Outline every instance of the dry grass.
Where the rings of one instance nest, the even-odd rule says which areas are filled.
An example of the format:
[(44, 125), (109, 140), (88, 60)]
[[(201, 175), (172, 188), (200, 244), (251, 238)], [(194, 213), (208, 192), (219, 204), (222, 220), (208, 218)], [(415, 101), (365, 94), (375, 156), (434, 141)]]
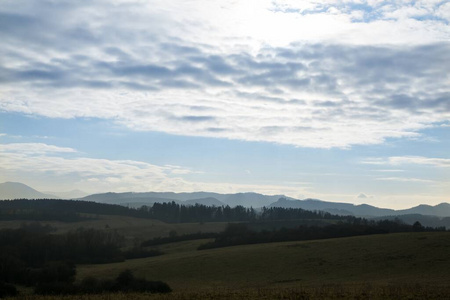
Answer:
[[(120, 234), (126, 237), (127, 246), (132, 246), (133, 244), (157, 237), (163, 237), (168, 236), (171, 231), (176, 231), (179, 235), (196, 233), (200, 231), (203, 232), (219, 232), (223, 231), (228, 223), (215, 222), (213, 223), (194, 223), (172, 224), (165, 223), (161, 221), (155, 220), (122, 216), (100, 215), (85, 215), (95, 219), (76, 222), (67, 222), (43, 221), (39, 222), (44, 225), (49, 225), (57, 229), (56, 233), (64, 233), (82, 227), (87, 228), (116, 230)], [(13, 221), (0, 221), (0, 229), (9, 228), (15, 229), (20, 227), (22, 223), (29, 223), (32, 221), (26, 221), (17, 220)]]
[(402, 285), (412, 283), (420, 283), (425, 286), (430, 285), (446, 286), (450, 280), (450, 233), (417, 233), (365, 236), (348, 238), (313, 241), (249, 245), (199, 251), (193, 249), (198, 242), (187, 242), (174, 244), (176, 251), (170, 252), (170, 246), (166, 251), (170, 253), (158, 257), (130, 260), (120, 263), (101, 265), (86, 265), (78, 267), (78, 280), (88, 276), (95, 276), (101, 278), (112, 278), (124, 269), (131, 269), (137, 276), (152, 280), (161, 280), (167, 282), (175, 291), (202, 290), (206, 289), (277, 288), (283, 289), (301, 286), (317, 286), (325, 284), (363, 284), (369, 282), (376, 285)]
[(363, 285), (326, 285), (318, 287), (309, 287), (266, 289), (262, 288), (256, 289), (217, 289), (197, 291), (174, 292), (170, 294), (144, 294), (146, 293), (120, 294), (83, 295), (75, 296), (21, 296), (10, 299), (27, 300), (54, 300), (58, 299), (67, 300), (83, 300), (87, 299), (98, 300), (123, 300), (130, 299), (141, 300), (145, 299), (154, 300), (220, 299), (262, 300), (277, 299), (295, 300), (304, 299), (371, 299), (375, 300), (394, 299), (399, 300), (406, 299), (410, 300), (419, 299), (450, 299), (450, 287), (426, 287), (418, 284), (410, 285), (386, 285), (376, 286), (369, 284)]

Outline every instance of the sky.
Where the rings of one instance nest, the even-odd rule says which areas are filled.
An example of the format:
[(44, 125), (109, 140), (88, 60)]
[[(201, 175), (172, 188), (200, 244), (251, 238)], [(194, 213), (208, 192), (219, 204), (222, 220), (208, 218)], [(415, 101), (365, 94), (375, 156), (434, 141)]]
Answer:
[(450, 199), (450, 1), (381, 1), (233, 0), (105, 1), (3, 0), (0, 4), (0, 182), (12, 181), (25, 183), (38, 190), (60, 192), (79, 189), (88, 193), (164, 191), (184, 192), (209, 191), (224, 193), (255, 192), (272, 195), (281, 194), (300, 199), (311, 198), (400, 209), (422, 204), (435, 205)]

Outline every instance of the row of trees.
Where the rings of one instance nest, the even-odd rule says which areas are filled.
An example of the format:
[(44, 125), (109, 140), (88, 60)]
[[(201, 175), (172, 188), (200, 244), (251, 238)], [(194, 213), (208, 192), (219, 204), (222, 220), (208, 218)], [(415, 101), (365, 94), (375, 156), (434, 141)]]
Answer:
[(433, 231), (445, 231), (445, 228), (438, 228), (424, 227), (418, 222), (412, 225), (408, 225), (397, 221), (381, 220), (383, 221), (371, 221), (360, 218), (356, 218), (351, 222), (340, 222), (324, 226), (311, 226), (303, 225), (292, 228), (285, 228), (270, 230), (255, 231), (250, 229), (248, 224), (242, 223), (228, 224), (227, 228), (221, 233), (217, 235), (214, 241), (201, 245), (198, 250), (238, 245), (249, 244), (277, 242), (310, 240), (345, 237), (364, 235), (381, 234), (402, 232)]
[(186, 206), (178, 204), (174, 202), (156, 203), (152, 206), (143, 206), (138, 209), (143, 215), (147, 215), (152, 218), (171, 223), (206, 222), (250, 222), (261, 221), (292, 220), (344, 220), (355, 219), (351, 216), (340, 216), (321, 211), (309, 211), (298, 208), (263, 207), (258, 214), (255, 209), (241, 206), (232, 207), (228, 206), (207, 206), (198, 204), (191, 206)]
[(151, 206), (143, 206), (139, 208), (130, 208), (118, 205), (106, 204), (84, 201), (62, 200), (47, 199), (41, 200), (32, 200), (20, 199), (22, 200), (4, 201), (0, 201), (0, 220), (21, 220), (54, 221), (75, 222), (88, 218), (80, 214), (87, 214), (96, 215), (100, 214), (113, 215), (129, 216), (141, 218), (149, 218), (171, 223), (214, 222), (243, 222), (303, 219), (323, 220), (327, 219), (344, 220), (352, 217), (335, 216), (325, 212), (317, 211), (309, 211), (301, 209), (285, 208), (262, 208), (261, 212), (258, 212), (254, 209), (241, 206), (232, 207), (228, 206), (207, 206), (198, 204), (191, 206), (181, 205), (174, 202), (156, 203)]
[(9, 220), (51, 221), (74, 222), (85, 220), (87, 217), (80, 214), (91, 214), (95, 215), (100, 214), (146, 217), (141, 215), (138, 211), (117, 205), (104, 204), (86, 201), (43, 199), (32, 200), (26, 199), (19, 199), (15, 200), (8, 200), (0, 201), (0, 221)]

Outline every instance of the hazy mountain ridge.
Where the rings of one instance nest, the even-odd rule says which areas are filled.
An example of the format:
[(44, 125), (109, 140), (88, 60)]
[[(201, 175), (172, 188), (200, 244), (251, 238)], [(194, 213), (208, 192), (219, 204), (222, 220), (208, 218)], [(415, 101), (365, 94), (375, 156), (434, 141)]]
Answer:
[(183, 202), (184, 204), (193, 205), (198, 204), (208, 206), (223, 206), (226, 204), (213, 197), (206, 197), (208, 198), (193, 199), (187, 200)]
[(0, 200), (4, 200), (24, 198), (41, 199), (55, 199), (59, 197), (53, 195), (40, 192), (24, 184), (16, 182), (6, 182), (0, 184)]
[(380, 208), (366, 204), (356, 205), (348, 203), (328, 202), (315, 199), (295, 200), (281, 198), (276, 202), (271, 204), (270, 207), (299, 208), (310, 210), (321, 210), (336, 214), (349, 214), (364, 217), (380, 217), (389, 216), (412, 215), (427, 215), (441, 217), (450, 217), (450, 203), (442, 203), (435, 206), (425, 205), (424, 204), (407, 209), (399, 210)]
[(276, 202), (270, 204), (270, 207), (297, 208), (301, 208), (307, 210), (320, 210), (325, 211), (336, 214), (344, 215), (367, 216), (384, 216), (394, 214), (399, 214), (395, 210), (389, 209), (379, 208), (366, 204), (356, 205), (348, 203), (328, 202), (316, 199), (295, 200), (284, 199), (286, 198), (281, 198)]
[(65, 192), (43, 191), (45, 192), (42, 193), (53, 195), (58, 198), (65, 199), (75, 199), (85, 197), (89, 195), (89, 194), (83, 191), (77, 189)]
[(25, 184), (17, 182), (5, 182), (0, 184), (0, 200), (7, 200), (23, 198), (42, 199), (72, 199), (81, 198), (87, 196), (88, 194), (82, 191), (77, 189), (65, 192), (61, 192), (43, 191), (45, 192), (38, 191)]
[[(169, 200), (179, 203), (193, 204), (198, 203), (198, 204), (213, 203), (212, 205), (228, 205), (232, 207), (239, 205), (247, 207), (259, 207), (268, 206), (280, 198), (286, 196), (278, 195), (269, 196), (256, 193), (218, 194), (220, 193), (204, 192), (183, 193), (163, 192), (153, 192), (135, 193), (128, 192), (124, 193), (110, 193), (94, 194), (80, 199), (90, 201), (114, 204), (125, 204), (134, 202), (144, 202), (152, 205), (155, 202), (166, 202)], [(145, 200), (146, 201), (139, 201), (137, 200)], [(204, 199), (209, 199), (208, 201)]]
[[(442, 217), (446, 217), (450, 216), (450, 204), (446, 203), (442, 203), (435, 206), (425, 205), (421, 205), (407, 209), (399, 210), (380, 208), (366, 204), (357, 205), (349, 203), (328, 202), (316, 199), (308, 199), (300, 200), (280, 195), (275, 195), (271, 196), (254, 193), (221, 194), (205, 192), (183, 193), (177, 193), (169, 192), (165, 193), (155, 192), (148, 192), (146, 193), (111, 193), (92, 195), (81, 199), (92, 201), (108, 203), (119, 204), (134, 202), (138, 199), (145, 200), (149, 204), (153, 204), (155, 199), (160, 199), (159, 202), (168, 202), (168, 200), (174, 201), (179, 204), (194, 204), (196, 203), (206, 205), (228, 205), (232, 207), (239, 205), (246, 207), (260, 208), (264, 206), (269, 207), (300, 208), (307, 210), (320, 210), (339, 215), (352, 215), (362, 217), (380, 217), (389, 216), (412, 215), (416, 214)], [(214, 203), (207, 202), (203, 199), (213, 199)]]
[[(349, 203), (328, 202), (316, 199), (308, 199), (300, 200), (280, 195), (266, 195), (255, 193), (222, 194), (210, 192), (177, 193), (171, 192), (149, 192), (137, 193), (131, 192), (117, 193), (109, 192), (107, 193), (93, 194), (79, 199), (81, 200), (112, 204), (118, 204), (131, 207), (139, 207), (143, 205), (153, 205), (154, 203), (175, 202), (178, 204), (191, 205), (200, 204), (210, 206), (219, 206), (228, 205), (232, 207), (239, 205), (256, 208), (267, 207), (300, 208), (307, 210), (319, 210), (340, 215), (351, 215), (361, 217), (375, 218), (384, 217), (393, 217), (421, 215), (426, 216), (435, 216), (441, 218), (450, 217), (450, 203), (443, 203), (433, 206), (424, 204), (407, 209), (399, 210), (380, 208), (366, 204), (357, 205)], [(22, 183), (17, 183), (8, 182), (0, 184), (0, 199), (9, 199), (28, 198), (32, 199), (47, 198), (57, 198), (56, 196), (42, 193), (35, 190)], [(426, 223), (441, 224), (434, 219), (425, 219)], [(409, 220), (407, 217), (401, 219)]]

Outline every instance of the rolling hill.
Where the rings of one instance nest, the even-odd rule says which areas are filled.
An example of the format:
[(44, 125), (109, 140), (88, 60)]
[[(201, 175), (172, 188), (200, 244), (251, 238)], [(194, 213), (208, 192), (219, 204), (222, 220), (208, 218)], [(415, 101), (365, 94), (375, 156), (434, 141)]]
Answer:
[(450, 258), (447, 253), (450, 249), (450, 232), (441, 233), (408, 233), (366, 236), (303, 242), (289, 242), (253, 245), (239, 246), (208, 250), (196, 251), (190, 247), (184, 251), (179, 251), (156, 257), (132, 260), (121, 263), (79, 266), (77, 275), (79, 280), (89, 275), (101, 278), (113, 276), (124, 269), (131, 269), (134, 273), (147, 279), (156, 278), (164, 281), (177, 290), (217, 289), (226, 288), (231, 289), (249, 287), (255, 288), (308, 286), (313, 285), (334, 284), (352, 285), (370, 283), (374, 285), (395, 283), (400, 284), (447, 285), (450, 278)]
[(6, 182), (0, 184), (0, 200), (25, 198), (30, 199), (54, 199), (58, 197), (48, 194), (42, 193), (24, 184), (16, 182)]
[[(391, 216), (414, 215), (423, 215), (436, 216), (441, 218), (450, 217), (450, 203), (443, 203), (433, 206), (423, 204), (418, 206), (407, 209), (399, 210), (380, 208), (366, 204), (356, 205), (349, 203), (328, 202), (316, 199), (308, 199), (300, 200), (280, 195), (266, 195), (255, 193), (250, 193), (223, 194), (208, 192), (177, 193), (171, 192), (150, 192), (136, 193), (132, 192), (118, 193), (109, 192), (107, 193), (94, 194), (78, 199), (88, 201), (110, 204), (118, 204), (130, 207), (139, 207), (143, 205), (152, 205), (155, 203), (174, 202), (178, 204), (191, 205), (200, 204), (210, 206), (224, 206), (228, 205), (232, 207), (239, 205), (256, 208), (267, 207), (300, 208), (313, 211), (320, 210), (339, 215), (350, 215), (369, 218)], [(8, 199), (27, 198), (31, 199), (48, 198), (57, 198), (56, 196), (39, 192), (23, 184), (17, 183), (7, 182), (0, 184), (0, 199)]]
[(333, 214), (344, 215), (352, 215), (362, 217), (380, 217), (389, 216), (414, 215), (429, 215), (441, 217), (446, 217), (450, 216), (450, 204), (446, 203), (442, 203), (435, 206), (425, 205), (420, 205), (409, 209), (399, 210), (380, 208), (365, 204), (357, 205), (346, 203), (327, 202), (315, 199), (309, 199), (301, 200), (281, 198), (276, 202), (270, 204), (270, 207), (297, 208), (301, 208), (307, 210), (320, 210), (329, 212)]
[(118, 204), (137, 203), (135, 202), (151, 204), (158, 202), (163, 202), (174, 201), (179, 204), (186, 203), (188, 204), (197, 203), (201, 204), (206, 203), (212, 203), (215, 205), (228, 205), (232, 207), (239, 205), (256, 208), (259, 207), (267, 206), (276, 201), (281, 197), (286, 197), (281, 195), (277, 195), (269, 196), (256, 193), (219, 194), (219, 193), (200, 192), (186, 193), (158, 192), (153, 192), (135, 193), (128, 192), (124, 193), (107, 193), (95, 194), (82, 198), (82, 200), (113, 204)]

